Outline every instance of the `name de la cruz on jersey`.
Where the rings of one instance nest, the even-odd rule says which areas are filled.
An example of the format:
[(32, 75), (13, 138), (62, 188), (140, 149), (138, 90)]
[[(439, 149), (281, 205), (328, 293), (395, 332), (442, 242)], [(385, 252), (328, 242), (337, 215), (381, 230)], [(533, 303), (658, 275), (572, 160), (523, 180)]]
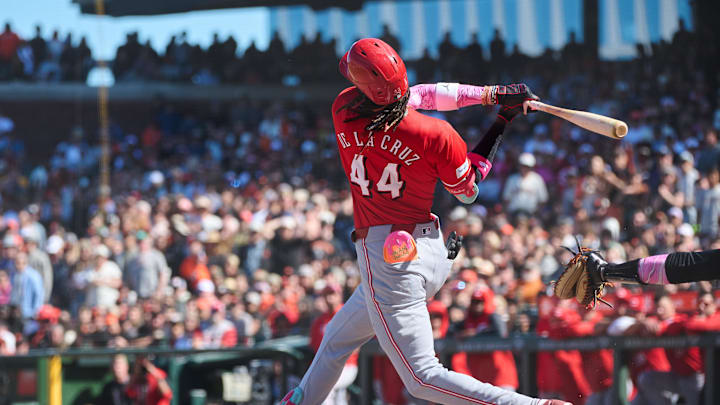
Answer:
[[(421, 157), (409, 147), (403, 145), (402, 141), (395, 139), (393, 140), (391, 136), (387, 134), (384, 134), (379, 143), (379, 148), (388, 151), (400, 159), (406, 166), (410, 166), (415, 161), (419, 160)], [(367, 140), (360, 140), (358, 133), (354, 130), (353, 135), (356, 147), (376, 147), (375, 142), (375, 135), (371, 134)], [(344, 149), (353, 145), (346, 139), (345, 133), (338, 133), (337, 138), (339, 143)]]

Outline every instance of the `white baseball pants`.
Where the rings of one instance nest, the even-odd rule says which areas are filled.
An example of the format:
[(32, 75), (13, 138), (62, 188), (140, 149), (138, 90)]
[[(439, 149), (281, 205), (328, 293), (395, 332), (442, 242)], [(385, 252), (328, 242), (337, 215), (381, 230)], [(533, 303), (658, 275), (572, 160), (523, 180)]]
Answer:
[(385, 239), (391, 231), (391, 225), (370, 227), (366, 238), (355, 241), (359, 268), (362, 275), (362, 283), (327, 326), (324, 338), (312, 363), (300, 384), (304, 392), (303, 405), (321, 404), (336, 382), (349, 355), (357, 348), (374, 336), (390, 359), (410, 394), (417, 398), (443, 404), (514, 405), (539, 405), (541, 401), (481, 382), (469, 376), (450, 371), (442, 366), (435, 355), (431, 326), (426, 301), (433, 296), (445, 282), (451, 267), (441, 232), (433, 222), (416, 225), (413, 235), (417, 243), (418, 257), (410, 262), (389, 264), (384, 261), (382, 249)]

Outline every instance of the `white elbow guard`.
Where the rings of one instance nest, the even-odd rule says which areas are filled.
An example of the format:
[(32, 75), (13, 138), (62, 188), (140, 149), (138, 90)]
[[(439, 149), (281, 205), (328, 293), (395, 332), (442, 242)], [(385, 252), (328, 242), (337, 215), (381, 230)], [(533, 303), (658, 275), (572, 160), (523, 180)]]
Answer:
[(450, 83), (440, 82), (436, 84), (436, 106), (438, 111), (450, 111), (458, 109), (457, 102), (459, 83)]

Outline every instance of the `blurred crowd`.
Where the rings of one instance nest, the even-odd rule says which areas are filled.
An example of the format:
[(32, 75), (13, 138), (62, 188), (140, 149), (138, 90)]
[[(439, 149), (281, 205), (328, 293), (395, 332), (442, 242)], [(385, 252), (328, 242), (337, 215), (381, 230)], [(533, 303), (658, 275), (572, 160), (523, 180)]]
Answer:
[[(128, 32), (124, 43), (117, 48), (114, 59), (106, 61), (113, 71), (116, 82), (178, 82), (204, 85), (224, 83), (245, 84), (275, 83), (292, 84), (339, 82), (343, 80), (337, 73), (336, 63), (340, 52), (335, 38), (324, 39), (318, 32), (313, 39), (303, 35), (295, 46), (285, 43), (278, 32), (274, 32), (266, 49), (259, 49), (253, 41), (245, 49), (239, 49), (237, 41), (231, 36), (221, 38), (216, 32), (206, 49), (188, 40), (187, 31), (172, 36), (163, 50), (140, 37), (138, 32)], [(533, 57), (522, 54), (517, 44), (510, 46), (496, 29), (492, 38), (484, 47), (476, 33), (465, 47), (455, 46), (448, 32), (435, 50), (425, 49), (421, 57), (406, 61), (412, 80), (421, 81), (454, 80), (473, 83), (479, 77), (491, 80), (508, 74), (523, 80), (539, 69), (552, 69), (555, 73), (545, 72), (546, 77), (562, 77), (562, 73), (594, 68), (598, 53), (577, 39), (574, 32), (570, 33), (566, 44), (559, 50), (546, 49), (543, 54)], [(36, 29), (35, 37), (21, 38), (7, 22), (0, 36), (0, 81), (85, 82), (90, 69), (96, 65), (84, 37), (78, 40), (69, 32), (62, 39), (57, 29), (47, 38), (39, 25)], [(716, 45), (705, 31), (696, 35), (685, 28), (684, 21), (680, 19), (679, 28), (672, 40), (637, 46), (637, 56), (642, 61), (652, 55), (653, 59), (671, 64), (696, 63), (696, 69), (707, 69), (718, 64)], [(385, 24), (379, 37), (403, 54), (400, 41)]]
[(0, 81), (39, 81), (56, 82), (63, 81), (84, 82), (89, 71), (95, 64), (84, 36), (77, 42), (70, 32), (62, 38), (56, 29), (49, 38), (44, 37), (40, 26), (36, 26), (35, 36), (31, 38), (22, 38), (13, 31), (10, 23), (6, 22), (3, 30), (0, 34)]
[[(353, 228), (351, 200), (339, 162), (327, 104), (282, 102), (264, 103), (243, 99), (234, 103), (182, 106), (158, 99), (152, 119), (139, 134), (126, 132), (121, 123), (112, 129), (110, 198), (98, 200), (100, 148), (92, 130), (79, 128), (56, 146), (50, 160), (30, 166), (23, 157), (28, 146), (16, 134), (11, 117), (0, 116), (0, 181), (2, 248), (0, 255), (0, 354), (10, 355), (38, 348), (99, 347), (169, 347), (181, 349), (243, 346), (287, 335), (316, 333), (360, 282), (349, 235)], [(436, 337), (523, 336), (570, 337), (609, 334), (665, 335), (695, 333), (718, 329), (713, 283), (611, 291), (617, 310), (588, 312), (547, 296), (548, 287), (570, 255), (561, 246), (574, 246), (577, 234), (585, 246), (601, 250), (609, 261), (616, 262), (675, 251), (720, 248), (720, 124), (719, 93), (697, 61), (704, 60), (695, 35), (681, 29), (671, 43), (657, 44), (629, 62), (597, 62), (575, 43), (561, 64), (553, 53), (531, 60), (520, 55), (503, 55), (486, 63), (461, 64), (455, 47), (429, 70), (415, 69), (422, 81), (472, 76), (471, 84), (523, 81), (546, 101), (623, 118), (631, 129), (625, 141), (610, 141), (539, 113), (515, 119), (510, 126), (490, 176), (481, 185), (480, 202), (461, 207), (453, 197), (439, 188), (435, 208), (446, 232), (456, 230), (467, 238), (447, 284), (430, 303)], [(538, 359), (538, 388), (582, 404), (590, 394), (603, 394), (609, 388), (613, 359), (606, 352), (547, 352)], [(117, 77), (184, 80), (196, 73), (191, 62), (170, 73), (166, 66), (139, 62), (172, 58), (226, 66), (226, 57), (269, 76), (268, 63), (236, 58), (232, 39), (206, 50), (216, 56), (199, 58), (181, 35), (160, 59), (132, 33), (113, 64)], [(645, 351), (634, 357), (638, 403), (660, 403), (651, 387), (663, 386), (690, 402), (702, 386), (702, 356), (690, 351)], [(452, 367), (508, 388), (518, 388), (515, 360), (510, 352), (453, 355)], [(73, 71), (86, 67), (86, 52), (69, 41), (42, 40), (47, 51), (40, 64), (60, 64), (47, 69), (49, 77), (66, 77), (62, 54)], [(431, 114), (448, 119), (471, 146), (495, 118), (490, 108), (476, 107), (457, 112)], [(387, 403), (399, 404), (411, 401), (387, 375), (376, 387)], [(0, 41), (0, 67), (5, 62), (8, 26)], [(335, 72), (337, 62), (330, 46), (324, 67)], [(604, 378), (585, 378), (584, 367), (595, 376), (606, 373)], [(394, 371), (378, 366), (376, 374)], [(17, 39), (18, 47), (34, 45)]]

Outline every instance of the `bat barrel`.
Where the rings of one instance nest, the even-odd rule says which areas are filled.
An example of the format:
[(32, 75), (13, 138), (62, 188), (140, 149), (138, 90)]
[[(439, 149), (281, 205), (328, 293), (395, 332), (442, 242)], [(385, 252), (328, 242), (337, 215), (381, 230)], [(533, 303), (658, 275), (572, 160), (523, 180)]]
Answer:
[(527, 103), (530, 108), (548, 113), (564, 119), (590, 131), (616, 139), (623, 138), (628, 132), (628, 127), (625, 122), (609, 117), (584, 111), (573, 110), (559, 107), (533, 100), (527, 101)]

